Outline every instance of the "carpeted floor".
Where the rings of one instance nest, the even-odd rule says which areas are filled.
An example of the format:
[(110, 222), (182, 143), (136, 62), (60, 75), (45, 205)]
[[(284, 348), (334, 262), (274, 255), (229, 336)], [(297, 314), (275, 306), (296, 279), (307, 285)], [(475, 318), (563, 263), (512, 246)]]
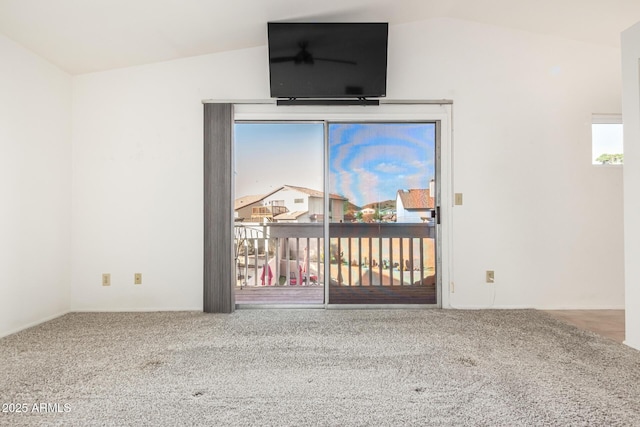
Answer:
[(640, 426), (640, 352), (566, 324), (534, 310), (503, 311), (412, 310), (243, 310), (230, 315), (209, 315), (191, 312), (169, 313), (74, 313), (0, 340), (0, 425), (119, 426), (235, 425), (284, 426), (329, 425), (333, 426), (424, 425), (517, 426)]

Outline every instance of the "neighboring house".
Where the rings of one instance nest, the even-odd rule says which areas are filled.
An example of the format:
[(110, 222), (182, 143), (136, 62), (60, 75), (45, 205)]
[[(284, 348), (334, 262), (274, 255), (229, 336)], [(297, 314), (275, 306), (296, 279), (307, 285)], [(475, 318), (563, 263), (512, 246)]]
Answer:
[(275, 200), (265, 201), (265, 198), (269, 196), (271, 193), (264, 195), (255, 195), (242, 197), (234, 201), (235, 221), (242, 222), (263, 222), (265, 219), (268, 223), (274, 221), (276, 216), (289, 212), (282, 200)]
[(398, 190), (396, 201), (397, 223), (415, 223), (428, 221), (431, 216), (430, 210), (435, 208), (434, 199), (431, 195), (430, 189), (411, 189), (407, 190)]
[(250, 221), (252, 214), (252, 209), (255, 207), (263, 207), (262, 201), (267, 196), (263, 195), (249, 195), (251, 196), (246, 196), (236, 199), (234, 202), (235, 219), (239, 221)]
[(364, 215), (371, 215), (375, 214), (376, 210), (373, 208), (363, 208), (360, 212)]
[(307, 222), (311, 222), (309, 216), (308, 211), (295, 211), (293, 212), (288, 212), (277, 215), (274, 218), (275, 221), (280, 223), (293, 222), (297, 222), (302, 223)]
[[(276, 190), (264, 195), (245, 196), (235, 200), (234, 205), (236, 220), (241, 221), (261, 222), (264, 217), (267, 221), (290, 222), (319, 222), (323, 221), (324, 201), (324, 193), (313, 189), (288, 185), (284, 185)], [(347, 199), (338, 195), (330, 194), (329, 213), (329, 221), (338, 222), (344, 220), (344, 205)]]
[[(284, 185), (284, 186), (268, 195), (264, 199), (264, 203), (268, 204), (273, 201), (283, 201), (283, 205), (291, 212), (308, 212), (307, 216), (302, 218), (296, 222), (322, 221), (324, 209), (324, 193), (320, 191), (298, 186)], [(329, 194), (329, 222), (338, 222), (344, 220), (344, 205), (347, 199), (339, 195)]]

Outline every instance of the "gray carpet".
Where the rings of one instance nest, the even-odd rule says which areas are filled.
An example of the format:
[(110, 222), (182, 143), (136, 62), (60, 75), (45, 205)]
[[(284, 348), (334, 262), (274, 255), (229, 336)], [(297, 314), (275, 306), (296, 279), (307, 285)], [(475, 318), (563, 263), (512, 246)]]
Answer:
[(540, 426), (640, 426), (640, 352), (560, 322), (538, 311), (476, 311), (434, 310), (427, 311), (247, 310), (230, 315), (209, 315), (191, 312), (167, 313), (73, 313), (0, 340), (0, 405), (24, 404), (25, 413), (0, 413), (0, 425), (119, 426), (231, 425), (290, 426), (322, 425), (343, 426), (403, 425)]

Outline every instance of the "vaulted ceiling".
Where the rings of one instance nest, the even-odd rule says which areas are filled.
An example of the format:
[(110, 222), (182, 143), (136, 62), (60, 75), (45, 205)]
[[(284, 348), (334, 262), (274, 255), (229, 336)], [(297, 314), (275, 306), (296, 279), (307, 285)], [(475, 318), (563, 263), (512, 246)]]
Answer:
[(20, 44), (72, 74), (79, 74), (217, 52), (266, 45), (266, 23), (270, 21), (382, 21), (394, 25), (437, 17), (449, 17), (618, 47), (621, 31), (640, 21), (640, 0), (305, 0), (0, 0), (0, 33)]

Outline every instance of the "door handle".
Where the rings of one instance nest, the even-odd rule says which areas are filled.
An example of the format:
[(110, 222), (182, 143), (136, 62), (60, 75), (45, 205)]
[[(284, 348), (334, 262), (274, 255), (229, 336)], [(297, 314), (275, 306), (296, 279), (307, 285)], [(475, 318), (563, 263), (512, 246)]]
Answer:
[(440, 225), (440, 206), (436, 206), (435, 208), (430, 210), (430, 217), (436, 219), (436, 224)]

